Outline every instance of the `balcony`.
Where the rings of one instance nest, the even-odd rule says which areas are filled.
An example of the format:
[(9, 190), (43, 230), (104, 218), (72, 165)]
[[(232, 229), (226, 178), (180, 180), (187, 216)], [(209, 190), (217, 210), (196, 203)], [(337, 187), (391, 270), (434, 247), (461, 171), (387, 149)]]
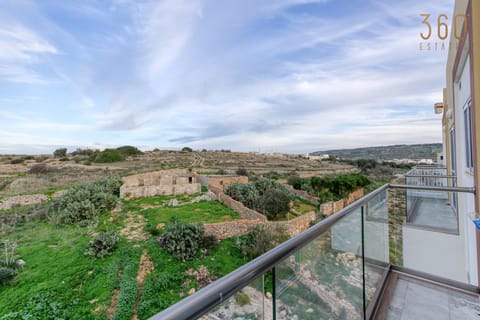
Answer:
[[(413, 191), (474, 193), (473, 188), (459, 188), (450, 186), (396, 185), (390, 184), (378, 189), (300, 234), (158, 314), (151, 319), (200, 319), (204, 320), (233, 319), (296, 319), (300, 320), (317, 319), (480, 319), (479, 287), (458, 281), (460, 268), (445, 271), (437, 266), (442, 258), (438, 253), (449, 249), (460, 236), (452, 233), (443, 233), (444, 225), (440, 226), (440, 231), (430, 230), (431, 225), (413, 226), (415, 233), (409, 232), (416, 219), (409, 218), (407, 208), (411, 197), (430, 199)], [(427, 243), (430, 247), (419, 246), (417, 242), (419, 234), (424, 233), (429, 237), (432, 233), (447, 237), (440, 242)], [(429, 207), (424, 201), (419, 217), (425, 214), (435, 215), (438, 206)], [(446, 240), (445, 248), (440, 248)]]
[[(449, 233), (458, 234), (458, 219), (456, 206), (457, 200), (457, 193), (448, 191), (409, 189), (407, 192), (407, 224), (423, 228)], [(441, 187), (456, 186), (456, 180), (455, 176), (448, 176), (446, 168), (434, 166), (418, 166), (409, 171), (405, 177), (405, 183), (408, 185), (434, 187)]]

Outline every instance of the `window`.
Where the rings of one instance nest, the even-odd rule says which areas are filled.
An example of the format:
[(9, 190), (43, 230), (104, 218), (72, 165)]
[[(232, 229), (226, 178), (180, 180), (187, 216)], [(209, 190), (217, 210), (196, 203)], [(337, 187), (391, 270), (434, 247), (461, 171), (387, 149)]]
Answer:
[(465, 106), (464, 109), (464, 120), (465, 136), (465, 140), (466, 162), (466, 166), (468, 170), (472, 170), (473, 168), (473, 161), (472, 140), (472, 136), (471, 115), (471, 101), (468, 101)]

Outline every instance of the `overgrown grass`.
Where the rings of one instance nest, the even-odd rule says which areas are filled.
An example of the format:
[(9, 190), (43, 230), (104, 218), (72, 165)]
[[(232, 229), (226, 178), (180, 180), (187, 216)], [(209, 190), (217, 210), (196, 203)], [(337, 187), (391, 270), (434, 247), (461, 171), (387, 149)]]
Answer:
[(235, 248), (233, 239), (227, 239), (220, 242), (219, 246), (211, 252), (208, 256), (192, 261), (181, 262), (177, 260), (163, 250), (159, 250), (158, 246), (154, 241), (150, 240), (147, 244), (148, 253), (154, 262), (155, 266), (154, 270), (146, 279), (143, 290), (138, 312), (139, 319), (146, 319), (164, 309), (188, 295), (189, 289), (193, 288), (198, 289), (198, 285), (193, 279), (189, 286), (185, 286), (185, 281), (188, 277), (185, 273), (189, 268), (197, 269), (201, 265), (206, 266), (210, 273), (219, 278), (246, 263), (239, 249)]
[[(89, 239), (88, 230), (73, 226), (54, 227), (46, 223), (35, 222), (37, 223), (29, 223), (15, 229), (13, 233), (3, 235), (2, 238), (12, 238), (18, 242), (17, 252), (26, 263), (17, 276), (10, 284), (0, 288), (0, 315), (7, 315), (14, 310), (18, 315), (14, 319), (30, 316), (37, 318), (51, 318), (52, 312), (50, 304), (55, 304), (57, 309), (64, 309), (63, 316), (77, 318), (105, 319), (105, 315), (94, 311), (96, 306), (108, 305), (112, 290), (115, 284), (116, 266), (119, 259), (118, 252), (103, 261), (87, 258), (83, 253)], [(31, 310), (32, 298), (40, 306), (38, 310)], [(63, 314), (57, 310), (56, 316)]]
[[(8, 284), (0, 288), (0, 320), (13, 319), (108, 319), (110, 313), (114, 319), (131, 319), (135, 304), (138, 303), (138, 319), (146, 319), (185, 297), (191, 288), (198, 289), (198, 285), (193, 277), (186, 274), (187, 269), (198, 269), (201, 264), (205, 266), (217, 279), (247, 262), (239, 250), (235, 247), (233, 239), (221, 241), (218, 247), (193, 261), (179, 262), (159, 246), (154, 236), (144, 241), (128, 242), (122, 237), (113, 254), (102, 259), (95, 259), (84, 254), (93, 233), (101, 231), (117, 231), (125, 226), (124, 218), (127, 211), (132, 210), (144, 216), (149, 224), (168, 223), (171, 216), (176, 216), (188, 222), (216, 222), (240, 218), (237, 214), (216, 201), (207, 201), (175, 207), (161, 207), (141, 210), (141, 205), (149, 204), (154, 205), (168, 201), (170, 197), (158, 197), (124, 202), (125, 211), (116, 215), (103, 214), (99, 218), (99, 224), (96, 228), (79, 227), (75, 225), (54, 226), (45, 222), (29, 222), (16, 225), (1, 232), (0, 239), (9, 239), (17, 241), (18, 245), (17, 253), (26, 263), (17, 276)], [(154, 265), (154, 271), (146, 277), (142, 291), (137, 288), (137, 275), (141, 253), (145, 248)], [(111, 311), (112, 294), (118, 291), (118, 298), (115, 308)], [(184, 200), (189, 201), (192, 196), (186, 196)]]
[(187, 223), (195, 222), (212, 223), (233, 220), (240, 218), (238, 214), (217, 201), (199, 201), (201, 202), (174, 207), (164, 207), (145, 209), (140, 212), (147, 219), (150, 224), (156, 225), (160, 223), (168, 223), (171, 217), (175, 216)]

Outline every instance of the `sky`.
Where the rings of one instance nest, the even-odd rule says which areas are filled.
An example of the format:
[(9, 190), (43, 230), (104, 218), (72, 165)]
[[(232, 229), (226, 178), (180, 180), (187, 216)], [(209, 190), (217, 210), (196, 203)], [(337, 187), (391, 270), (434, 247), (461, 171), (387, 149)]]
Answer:
[[(441, 142), (441, 117), (434, 114), (433, 104), (442, 100), (447, 50), (433, 50), (435, 44), (447, 44), (436, 36), (436, 17), (440, 14), (452, 15), (454, 0), (151, 0), (86, 0), (82, 1), (50, 0), (1, 0), (0, 5), (0, 153), (50, 153), (57, 147), (67, 147), (71, 151), (78, 147), (99, 148), (133, 145), (145, 150), (181, 148), (187, 146), (197, 149), (227, 149), (245, 151), (302, 153), (330, 149), (385, 145)], [(420, 50), (420, 33), (428, 33), (421, 13), (431, 13), (432, 37), (421, 45), (424, 50), (430, 44), (432, 51)]]

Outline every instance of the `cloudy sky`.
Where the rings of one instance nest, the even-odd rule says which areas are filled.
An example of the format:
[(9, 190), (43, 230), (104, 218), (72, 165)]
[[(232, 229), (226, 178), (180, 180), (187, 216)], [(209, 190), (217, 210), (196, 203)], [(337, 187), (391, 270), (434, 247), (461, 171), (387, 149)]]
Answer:
[[(444, 13), (451, 17), (454, 0), (161, 0), (145, 1), (125, 0), (43, 1), (1, 0), (0, 5), (0, 153), (50, 153), (57, 147), (104, 147), (130, 144), (146, 149), (191, 147), (213, 149), (225, 148), (240, 151), (263, 151), (306, 152), (335, 148), (412, 143), (441, 142), (441, 118), (433, 113), (433, 103), (442, 100), (441, 92), (444, 86), (446, 51), (419, 51), (420, 32), (427, 32), (420, 13), (430, 13), (434, 32), (437, 15)], [(440, 41), (432, 34), (431, 46)]]

